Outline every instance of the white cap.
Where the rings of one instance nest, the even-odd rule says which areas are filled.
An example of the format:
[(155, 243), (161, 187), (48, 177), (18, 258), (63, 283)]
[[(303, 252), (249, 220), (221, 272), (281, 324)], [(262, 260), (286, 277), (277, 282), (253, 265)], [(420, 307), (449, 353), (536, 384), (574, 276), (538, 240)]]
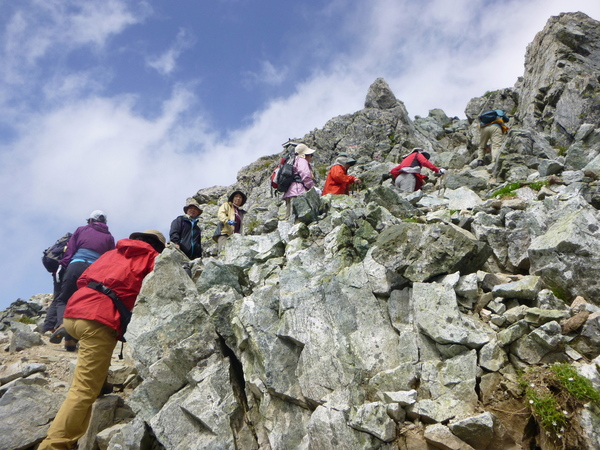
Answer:
[(100, 210), (95, 210), (90, 213), (89, 219), (91, 219), (95, 221), (104, 222), (105, 224), (106, 220), (106, 216), (104, 212)]

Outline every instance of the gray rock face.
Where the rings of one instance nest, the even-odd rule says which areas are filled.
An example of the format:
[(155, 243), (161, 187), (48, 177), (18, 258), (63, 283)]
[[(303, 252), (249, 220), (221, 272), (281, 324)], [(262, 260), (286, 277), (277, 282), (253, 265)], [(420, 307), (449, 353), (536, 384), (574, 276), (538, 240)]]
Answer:
[(550, 19), (544, 30), (537, 34), (534, 40), (528, 47), (525, 59), (526, 70), (518, 97), (525, 100), (518, 106), (518, 115), (525, 126), (547, 132), (560, 143), (570, 145), (575, 134), (585, 118), (588, 123), (598, 123), (600, 119), (597, 99), (584, 93), (599, 90), (598, 80), (590, 77), (600, 60), (600, 32), (596, 22), (581, 12), (573, 14), (561, 14)]
[(594, 274), (600, 269), (600, 246), (598, 238), (600, 234), (600, 223), (596, 213), (588, 210), (582, 210), (563, 217), (548, 229), (546, 233), (536, 238), (532, 241), (528, 251), (531, 266), (530, 273), (541, 276), (549, 287), (555, 290), (566, 293), (568, 297), (574, 298), (578, 294), (595, 302), (600, 296), (600, 289), (597, 278)]
[(366, 432), (385, 442), (392, 442), (396, 437), (396, 425), (392, 419), (388, 416), (386, 405), (377, 402), (364, 404), (351, 410), (349, 425), (355, 429)]
[(378, 78), (370, 87), (367, 94), (365, 102), (365, 108), (390, 109), (398, 105), (398, 101), (386, 81), (382, 78)]
[(39, 334), (33, 331), (32, 326), (17, 322), (12, 322), (11, 324), (12, 336), (10, 341), (9, 350), (12, 353), (28, 348), (44, 344)]
[(17, 385), (5, 393), (0, 399), (0, 438), (0, 450), (11, 450), (27, 448), (40, 442), (45, 436), (51, 420), (55, 415), (65, 397), (39, 386), (33, 385)]
[(440, 344), (459, 344), (471, 348), (480, 348), (489, 341), (489, 336), (482, 324), (463, 315), (459, 311), (454, 290), (441, 284), (429, 283), (414, 283), (412, 296), (414, 306), (415, 322), (422, 331), (436, 342)]
[(478, 450), (489, 450), (516, 449), (520, 448), (509, 435), (504, 427), (493, 414), (486, 412), (486, 413), (459, 421), (449, 425), (450, 430), (457, 436)]
[(377, 239), (376, 248), (373, 252), (373, 258), (381, 264), (408, 279), (417, 282), (428, 280), (437, 275), (459, 271), (464, 274), (475, 272), (480, 269), (491, 253), (491, 249), (465, 230), (446, 224), (435, 224), (427, 226), (411, 223), (405, 223), (386, 229)]

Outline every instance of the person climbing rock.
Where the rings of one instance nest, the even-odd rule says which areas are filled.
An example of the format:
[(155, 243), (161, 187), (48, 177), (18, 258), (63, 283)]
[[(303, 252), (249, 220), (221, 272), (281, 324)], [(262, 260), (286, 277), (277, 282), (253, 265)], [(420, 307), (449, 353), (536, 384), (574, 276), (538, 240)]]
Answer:
[(412, 153), (403, 159), (401, 163), (390, 171), (395, 185), (403, 192), (407, 193), (416, 191), (421, 189), (424, 183), (426, 176), (421, 174), (421, 168), (425, 167), (437, 173), (445, 174), (446, 170), (442, 168), (438, 168), (429, 161), (430, 155), (419, 148), (415, 148)]
[(322, 195), (332, 194), (341, 195), (348, 195), (351, 184), (361, 184), (361, 179), (348, 175), (347, 172), (350, 167), (356, 164), (356, 160), (355, 159), (344, 154), (340, 154), (333, 165), (330, 167), (323, 190)]
[(290, 186), (282, 197), (282, 198), (286, 203), (286, 220), (290, 218), (291, 216), (294, 198), (304, 194), (315, 185), (314, 174), (311, 165), (312, 156), (315, 151), (304, 144), (298, 144), (295, 149), (296, 157), (294, 163), (294, 172), (297, 176), (296, 179)]
[(480, 142), (478, 149), (478, 155), (477, 166), (483, 166), (485, 158), (487, 143), (491, 142), (491, 162), (495, 165), (499, 157), (504, 135), (509, 129), (506, 125), (509, 121), (509, 118), (503, 110), (498, 109), (482, 113), (479, 117)]
[(159, 255), (165, 247), (165, 238), (158, 230), (149, 230), (142, 232), (132, 233), (128, 239), (119, 240), (115, 249), (105, 253), (81, 275), (77, 283), (79, 288), (70, 299), (64, 314), (64, 327), (70, 335), (79, 340), (79, 352), (72, 383), (65, 400), (58, 412), (38, 450), (70, 449), (85, 432), (88, 426), (91, 415), (93, 403), (100, 394), (106, 381), (112, 355), (118, 339), (122, 338), (126, 330), (127, 323), (144, 279), (154, 268), (155, 257)]
[(106, 214), (100, 210), (93, 210), (87, 221), (87, 225), (78, 228), (69, 239), (65, 253), (61, 263), (61, 268), (57, 274), (60, 278), (60, 292), (54, 300), (56, 304), (56, 329), (50, 338), (50, 342), (56, 344), (60, 343), (65, 338), (65, 350), (70, 351), (76, 351), (77, 342), (68, 334), (62, 324), (63, 315), (68, 301), (77, 289), (77, 280), (86, 269), (104, 253), (115, 248), (115, 240), (108, 228)]

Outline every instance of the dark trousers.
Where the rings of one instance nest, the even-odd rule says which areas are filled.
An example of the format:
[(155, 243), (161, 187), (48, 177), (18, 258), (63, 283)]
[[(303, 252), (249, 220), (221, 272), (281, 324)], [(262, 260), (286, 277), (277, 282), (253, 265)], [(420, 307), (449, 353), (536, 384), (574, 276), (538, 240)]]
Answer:
[[(77, 261), (69, 264), (64, 274), (59, 295), (55, 298), (56, 306), (56, 326), (62, 324), (64, 312), (66, 308), (69, 299), (76, 291), (78, 289), (77, 284), (77, 280), (90, 264), (82, 261)], [(65, 339), (74, 340), (71, 336), (67, 335)]]
[(57, 304), (56, 300), (60, 294), (61, 282), (57, 280), (56, 274), (54, 273), (52, 274), (53, 282), (53, 300), (48, 308), (42, 329), (42, 332), (51, 331), (55, 330), (60, 323), (57, 323)]

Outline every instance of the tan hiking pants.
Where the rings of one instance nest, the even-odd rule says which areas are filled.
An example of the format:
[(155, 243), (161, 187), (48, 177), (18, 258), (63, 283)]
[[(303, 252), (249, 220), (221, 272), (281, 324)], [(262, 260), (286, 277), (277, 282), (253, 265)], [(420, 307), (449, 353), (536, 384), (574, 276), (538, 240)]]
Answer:
[(38, 450), (68, 450), (86, 432), (90, 419), (93, 404), (99, 394), (106, 379), (110, 365), (112, 354), (117, 342), (117, 333), (114, 329), (95, 321), (65, 318), (63, 322), (66, 330), (72, 336), (79, 340), (78, 358), (72, 383), (66, 398), (50, 427), (46, 438), (40, 445)]
[(480, 143), (478, 149), (478, 160), (484, 160), (485, 156), (485, 149), (486, 145), (490, 140), (491, 146), (491, 153), (492, 163), (496, 162), (499, 156), (503, 138), (503, 134), (500, 126), (496, 125), (490, 125), (480, 129)]

